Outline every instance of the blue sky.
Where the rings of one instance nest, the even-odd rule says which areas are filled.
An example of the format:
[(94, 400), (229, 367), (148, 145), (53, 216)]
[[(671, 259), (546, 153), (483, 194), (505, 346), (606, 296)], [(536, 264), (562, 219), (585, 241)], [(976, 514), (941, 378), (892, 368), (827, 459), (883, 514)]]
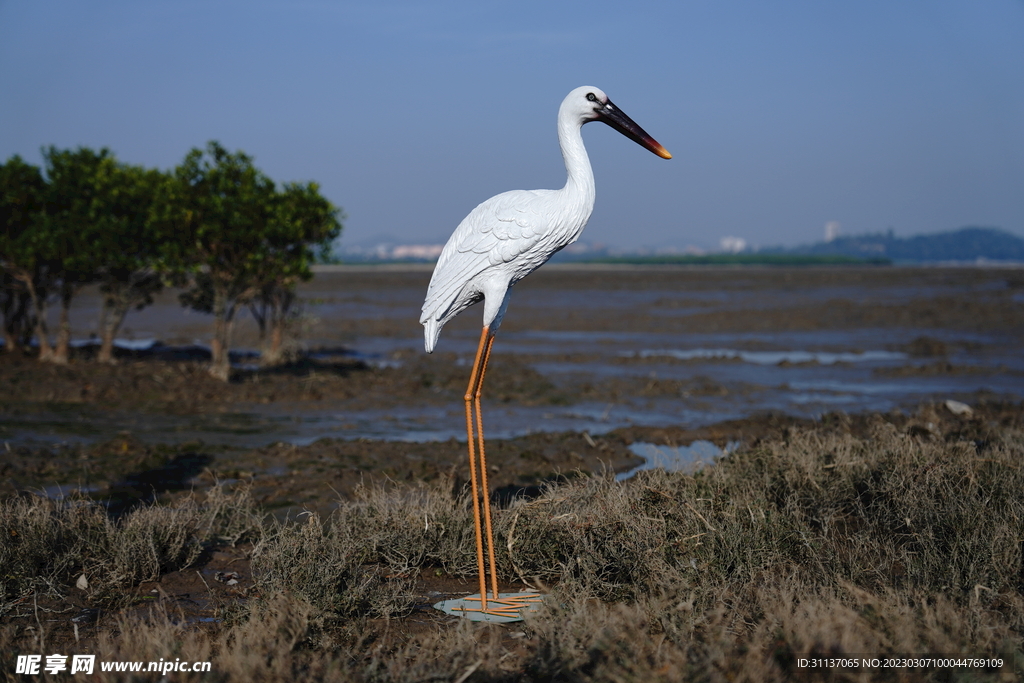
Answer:
[(0, 0), (0, 159), (17, 153), (38, 164), (41, 145), (109, 147), (125, 162), (168, 168), (211, 138), (246, 152), (275, 180), (315, 180), (348, 215), (343, 243), (364, 243), (386, 236), (408, 243), (442, 242), (472, 207), (492, 195), (509, 189), (559, 187), (565, 182), (553, 124), (560, 99), (576, 85), (596, 85), (676, 156), (663, 161), (599, 123), (586, 126), (583, 134), (597, 175), (597, 206), (582, 240), (621, 246), (717, 246), (720, 236), (737, 235), (758, 246), (819, 241), (826, 221), (839, 221), (845, 234), (892, 229), (902, 236), (972, 225), (999, 226), (1024, 237), (1024, 0), (808, 2), (442, 2), (96, 1)]

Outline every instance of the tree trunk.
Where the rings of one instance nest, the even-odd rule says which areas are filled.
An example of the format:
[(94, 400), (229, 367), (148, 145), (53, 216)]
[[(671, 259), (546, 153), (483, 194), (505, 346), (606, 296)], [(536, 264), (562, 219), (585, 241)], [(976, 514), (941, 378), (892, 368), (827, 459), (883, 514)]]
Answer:
[(147, 270), (139, 270), (131, 273), (127, 279), (108, 274), (104, 279), (101, 289), (103, 293), (103, 301), (99, 328), (101, 343), (97, 361), (102, 363), (113, 364), (117, 362), (113, 354), (113, 342), (128, 312), (134, 307), (140, 308), (152, 302), (152, 295), (161, 290), (163, 285), (159, 276)]
[(61, 290), (61, 306), (56, 348), (51, 361), (58, 364), (67, 364), (69, 361), (69, 356), (71, 329), (69, 315), (70, 304), (74, 293), (74, 288), (72, 284), (62, 283)]
[(40, 296), (29, 273), (16, 276), (26, 284), (36, 315), (34, 327), (39, 349), (39, 361), (50, 362), (53, 358), (54, 353), (48, 337), (49, 332), (46, 322), (46, 296)]
[(214, 290), (214, 300), (213, 305), (214, 323), (213, 338), (211, 342), (211, 365), (209, 371), (212, 376), (225, 382), (229, 380), (230, 374), (230, 366), (228, 353), (231, 323), (227, 298), (227, 292), (225, 287), (214, 280), (213, 286)]
[(115, 364), (116, 360), (113, 356), (113, 341), (127, 313), (130, 303), (122, 291), (115, 294), (110, 294), (104, 298), (100, 324), (101, 344), (97, 359), (99, 363)]
[(267, 365), (276, 365), (281, 363), (283, 359), (282, 349), (283, 341), (283, 326), (279, 320), (275, 320), (270, 333), (270, 338), (269, 345), (266, 351), (267, 361)]
[(269, 335), (262, 339), (261, 358), (261, 365), (268, 367), (281, 364), (285, 361), (284, 344), (285, 333), (288, 322), (288, 313), (294, 298), (294, 293), (283, 287), (275, 287), (269, 298), (266, 315), (269, 320)]
[(99, 353), (97, 357), (97, 362), (105, 362), (103, 359), (105, 341), (104, 337), (108, 319), (110, 304), (108, 295), (102, 298), (101, 305), (100, 316), (98, 324), (99, 335), (101, 340), (101, 344)]
[(29, 324), (28, 315), (28, 294), (24, 291), (16, 290), (12, 287), (8, 291), (8, 296), (4, 303), (3, 315), (4, 319), (3, 337), (4, 341), (4, 350), (9, 353), (14, 353), (22, 342), (21, 338), (25, 336), (25, 327)]
[(268, 308), (267, 300), (265, 296), (261, 296), (248, 303), (249, 309), (258, 326), (259, 335), (258, 338), (261, 349), (265, 346), (267, 324)]

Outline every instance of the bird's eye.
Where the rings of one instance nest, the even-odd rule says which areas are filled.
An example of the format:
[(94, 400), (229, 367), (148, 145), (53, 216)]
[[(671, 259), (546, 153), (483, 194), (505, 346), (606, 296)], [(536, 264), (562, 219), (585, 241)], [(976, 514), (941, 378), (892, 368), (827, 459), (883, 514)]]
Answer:
[(585, 96), (587, 100), (593, 102), (597, 101), (597, 99), (594, 93), (589, 93)]

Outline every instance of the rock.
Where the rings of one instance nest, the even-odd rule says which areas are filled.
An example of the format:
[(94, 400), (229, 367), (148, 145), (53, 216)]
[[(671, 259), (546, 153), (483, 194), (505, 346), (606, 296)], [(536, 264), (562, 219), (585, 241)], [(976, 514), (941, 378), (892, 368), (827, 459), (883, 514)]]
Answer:
[(956, 416), (969, 417), (973, 414), (973, 410), (969, 405), (955, 400), (946, 400), (944, 404), (947, 409)]

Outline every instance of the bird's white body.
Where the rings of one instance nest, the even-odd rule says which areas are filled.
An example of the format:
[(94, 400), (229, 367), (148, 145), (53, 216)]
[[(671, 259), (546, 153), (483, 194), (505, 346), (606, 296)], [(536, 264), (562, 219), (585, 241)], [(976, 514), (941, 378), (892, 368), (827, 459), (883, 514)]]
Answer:
[(510, 288), (525, 276), (545, 263), (558, 251), (577, 240), (590, 218), (596, 196), (593, 172), (581, 135), (581, 126), (593, 118), (591, 109), (578, 103), (590, 104), (582, 95), (593, 92), (607, 100), (599, 89), (583, 86), (571, 92), (562, 103), (558, 117), (558, 137), (568, 176), (566, 184), (561, 190), (516, 190), (499, 194), (478, 205), (458, 226), (444, 248), (435, 268), (423, 306), (420, 321), (425, 327), (425, 348), (428, 353), (433, 351), (443, 325), (474, 303), (484, 299), (483, 325), (495, 332), (504, 313)]
[[(582, 87), (571, 91), (560, 106), (558, 117), (558, 137), (568, 175), (566, 185), (560, 190), (513, 191), (500, 194), (480, 204), (461, 222), (445, 246), (432, 275), (420, 320), (425, 329), (426, 352), (433, 352), (443, 325), (474, 303), (484, 299), (483, 327), (464, 399), (480, 590), (480, 613), (508, 617), (528, 607), (526, 600), (498, 592), (481, 408), (482, 385), (495, 336), (508, 304), (509, 292), (516, 283), (549, 260), (554, 253), (577, 240), (590, 217), (595, 201), (594, 177), (581, 135), (581, 126), (590, 121), (601, 120), (659, 156), (668, 159), (672, 156), (625, 114), (618, 110), (598, 88)], [(491, 569), (491, 595), (488, 599), (485, 581), (484, 536)]]

